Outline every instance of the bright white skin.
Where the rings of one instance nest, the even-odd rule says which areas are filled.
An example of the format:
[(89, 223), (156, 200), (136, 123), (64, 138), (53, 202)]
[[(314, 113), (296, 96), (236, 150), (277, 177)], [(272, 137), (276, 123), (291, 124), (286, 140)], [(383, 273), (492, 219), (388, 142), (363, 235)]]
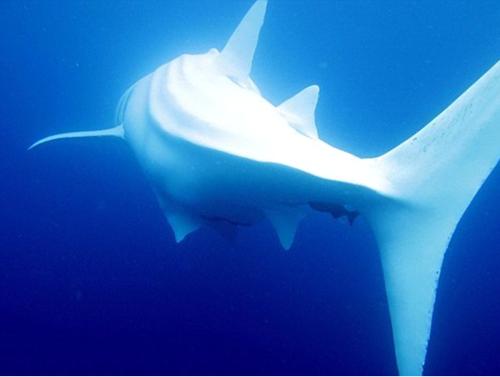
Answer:
[[(250, 225), (267, 217), (272, 221), (284, 246), (290, 247), (298, 222), (311, 208), (310, 203), (320, 203), (324, 206), (353, 206), (365, 214), (373, 225), (381, 251), (399, 368), (402, 374), (421, 374), (430, 332), (435, 292), (444, 253), (458, 221), (483, 181), (498, 161), (498, 135), (500, 67), (499, 63), (443, 113), (415, 136), (381, 158), (364, 160), (326, 144), (308, 130), (297, 129), (282, 108), (274, 106), (261, 96), (250, 78), (233, 77), (221, 62), (219, 51), (213, 50), (203, 55), (184, 55), (161, 67), (134, 86), (126, 105), (123, 121), (124, 133), (152, 183), (165, 214), (179, 240), (202, 225)], [(475, 149), (475, 159), (469, 156)]]
[(94, 136), (115, 136), (124, 138), (129, 143), (148, 177), (178, 241), (201, 226), (208, 225), (224, 233), (241, 225), (251, 225), (267, 217), (272, 222), (284, 247), (290, 247), (299, 221), (313, 208), (329, 212), (336, 216), (350, 205), (364, 214), (371, 224), (379, 246), (392, 324), (397, 363), (401, 374), (422, 374), (431, 326), (435, 294), (443, 257), (456, 225), (484, 181), (495, 167), (500, 157), (500, 62), (494, 66), (451, 105), (418, 133), (386, 154), (374, 159), (362, 159), (328, 145), (319, 139), (314, 121), (314, 110), (319, 89), (313, 85), (277, 107), (262, 97), (250, 77), (251, 66), (266, 8), (266, 0), (258, 0), (241, 22), (221, 53), (214, 49), (203, 55), (182, 55), (139, 81), (125, 93), (118, 107), (117, 127), (106, 130), (65, 133), (44, 138), (32, 146), (59, 139)]
[(126, 105), (123, 122), (125, 137), (131, 145), (152, 182), (163, 205), (187, 212), (202, 222), (202, 218), (223, 218), (235, 223), (254, 223), (262, 218), (265, 210), (272, 210), (284, 206), (307, 207), (310, 201), (346, 204), (351, 191), (362, 192), (362, 186), (372, 189), (383, 188), (388, 185), (381, 177), (375, 175), (366, 162), (350, 154), (334, 148), (320, 140), (303, 135), (290, 125), (278, 109), (253, 90), (241, 86), (217, 67), (218, 52), (214, 49), (203, 55), (184, 55), (161, 67), (135, 85)]

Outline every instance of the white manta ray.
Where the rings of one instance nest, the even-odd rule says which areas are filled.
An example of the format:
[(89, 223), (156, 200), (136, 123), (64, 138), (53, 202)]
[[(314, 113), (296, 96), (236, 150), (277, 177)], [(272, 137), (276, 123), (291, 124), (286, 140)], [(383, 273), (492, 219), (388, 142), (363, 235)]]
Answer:
[(351, 219), (359, 212), (367, 218), (373, 227), (381, 255), (392, 325), (397, 363), (401, 374), (418, 375), (422, 373), (430, 331), (436, 289), (443, 257), (455, 227), (479, 188), (497, 164), (500, 154), (500, 61), (452, 104), (419, 132), (389, 152), (377, 158), (362, 159), (328, 145), (318, 137), (314, 115), (320, 89), (315, 85), (307, 88), (277, 107), (264, 98), (250, 77), (252, 62), (267, 4), (266, 0), (258, 0), (244, 18), (221, 52), (214, 49), (202, 55), (183, 55), (160, 67), (127, 90), (118, 104), (116, 127), (106, 130), (60, 134), (40, 140), (31, 147), (53, 140), (76, 137), (117, 136), (128, 142), (153, 185), (160, 204), (178, 242), (203, 225), (226, 231), (241, 225), (252, 225), (267, 217), (273, 223), (284, 247), (290, 248), (299, 221), (310, 212), (316, 210), (330, 212), (336, 217), (345, 215)]

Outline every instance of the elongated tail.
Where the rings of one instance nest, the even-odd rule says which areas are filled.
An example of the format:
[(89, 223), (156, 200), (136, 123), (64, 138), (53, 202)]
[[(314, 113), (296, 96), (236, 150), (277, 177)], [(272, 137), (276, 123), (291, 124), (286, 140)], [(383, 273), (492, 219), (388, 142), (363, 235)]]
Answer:
[(367, 209), (367, 216), (372, 224), (381, 254), (399, 372), (404, 375), (420, 375), (423, 370), (430, 331), (436, 290), (443, 258), (451, 237), (460, 219), (482, 184), (497, 164), (500, 157), (500, 61), (434, 120), (415, 135), (383, 156), (370, 161), (391, 183), (396, 194)]
[(51, 141), (63, 139), (76, 138), (96, 137), (111, 136), (123, 138), (124, 136), (124, 132), (123, 127), (120, 125), (109, 129), (89, 131), (69, 132), (55, 135), (44, 138), (36, 142), (27, 149), (30, 150), (40, 145)]

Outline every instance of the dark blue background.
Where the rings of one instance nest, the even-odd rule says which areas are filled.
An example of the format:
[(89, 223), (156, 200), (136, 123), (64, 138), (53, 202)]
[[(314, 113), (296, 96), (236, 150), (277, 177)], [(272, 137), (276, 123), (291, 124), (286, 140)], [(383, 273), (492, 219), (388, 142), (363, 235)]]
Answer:
[[(388, 313), (377, 247), (364, 218), (351, 227), (320, 214), (307, 218), (299, 228), (293, 249), (284, 253), (269, 223), (242, 230), (233, 245), (207, 229), (195, 233), (176, 246), (173, 236), (134, 157), (123, 142), (111, 139), (67, 141), (26, 152), (26, 147), (42, 136), (69, 130), (113, 127), (114, 106), (123, 91), (133, 82), (165, 62), (185, 52), (203, 52), (214, 46), (220, 49), (253, 1), (178, 0), (166, 1), (5, 1), (0, 1), (0, 174), (0, 374), (392, 374), (396, 372)], [(308, 85), (318, 82), (322, 90), (316, 117), (321, 136), (334, 145), (365, 157), (381, 154), (420, 129), (498, 60), (500, 49), (500, 3), (496, 1), (296, 1), (270, 0), (268, 14), (255, 60), (254, 77), (265, 95), (276, 104)], [(479, 193), (459, 225), (446, 256), (439, 289), (425, 373), (436, 374), (500, 374), (500, 259), (499, 198), (500, 172), (497, 168)]]

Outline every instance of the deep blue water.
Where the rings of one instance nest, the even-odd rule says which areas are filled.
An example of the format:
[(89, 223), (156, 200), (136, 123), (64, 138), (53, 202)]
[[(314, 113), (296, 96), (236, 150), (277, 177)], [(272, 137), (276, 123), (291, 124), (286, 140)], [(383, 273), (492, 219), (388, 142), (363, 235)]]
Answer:
[[(194, 233), (178, 246), (155, 200), (151, 189), (128, 147), (118, 140), (79, 140), (57, 143), (27, 153), (26, 147), (42, 136), (69, 130), (112, 127), (116, 102), (127, 86), (165, 62), (185, 52), (195, 53), (222, 46), (253, 1), (177, 0), (151, 1), (6, 1), (0, 1), (0, 137), (0, 374), (394, 374), (396, 370), (382, 274), (374, 238), (363, 217), (351, 227), (320, 214), (307, 218), (299, 228), (293, 249), (284, 253), (269, 223), (242, 230), (233, 244), (206, 229)], [(395, 146), (426, 124), (500, 58), (500, 3), (496, 1), (299, 1), (271, 0), (254, 65), (254, 77), (264, 94), (276, 104), (308, 85), (318, 83), (322, 90), (316, 117), (322, 139), (361, 156), (376, 156)], [(425, 372), (433, 374), (500, 374), (500, 252), (499, 199), (500, 171), (496, 168), (461, 220), (446, 256), (440, 282)]]

